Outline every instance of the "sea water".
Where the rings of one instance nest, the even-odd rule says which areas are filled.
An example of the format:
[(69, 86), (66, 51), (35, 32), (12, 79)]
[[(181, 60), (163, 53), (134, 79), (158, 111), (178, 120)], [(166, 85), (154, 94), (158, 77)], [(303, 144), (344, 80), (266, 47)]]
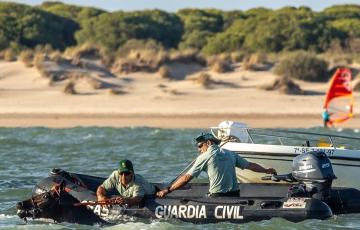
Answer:
[[(87, 226), (65, 223), (56, 224), (33, 221), (25, 223), (16, 216), (15, 206), (17, 202), (28, 198), (34, 185), (41, 179), (47, 176), (51, 169), (57, 167), (68, 171), (105, 177), (109, 175), (117, 166), (118, 161), (125, 158), (132, 161), (136, 172), (153, 182), (168, 182), (175, 178), (197, 155), (197, 150), (194, 144), (194, 137), (204, 130), (194, 129), (167, 129), (145, 128), (82, 128), (57, 129), (39, 128), (0, 128), (0, 229), (96, 229), (100, 228), (111, 229), (244, 229), (360, 229), (360, 214), (339, 215), (327, 220), (308, 220), (298, 223), (293, 223), (280, 218), (274, 218), (270, 220), (240, 224), (225, 223), (198, 225), (175, 220), (171, 221), (155, 221), (148, 223), (137, 221), (128, 222), (109, 227)], [(352, 129), (345, 129), (340, 132), (334, 130), (331, 134), (358, 136)], [(308, 129), (303, 131), (319, 131), (316, 129)], [(206, 180), (206, 175), (202, 175), (201, 180)]]

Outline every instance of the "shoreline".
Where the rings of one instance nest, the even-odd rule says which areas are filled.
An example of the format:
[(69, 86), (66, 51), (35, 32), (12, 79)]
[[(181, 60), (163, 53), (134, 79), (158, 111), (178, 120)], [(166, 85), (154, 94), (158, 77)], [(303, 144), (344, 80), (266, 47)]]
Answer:
[[(226, 120), (242, 122), (248, 124), (249, 127), (258, 128), (299, 128), (322, 127), (322, 120), (320, 115), (314, 114), (212, 114), (208, 113), (188, 114), (167, 114), (145, 113), (140, 114), (128, 113), (129, 114), (121, 113), (92, 113), (50, 113), (46, 114), (42, 113), (2, 113), (0, 116), (0, 127), (42, 127), (57, 128), (82, 127), (89, 127), (93, 126), (102, 127), (143, 127), (166, 128), (202, 128), (206, 129), (212, 126), (217, 126), (221, 121)], [(349, 121), (339, 125), (337, 127), (348, 128), (360, 128), (360, 119), (354, 118)]]

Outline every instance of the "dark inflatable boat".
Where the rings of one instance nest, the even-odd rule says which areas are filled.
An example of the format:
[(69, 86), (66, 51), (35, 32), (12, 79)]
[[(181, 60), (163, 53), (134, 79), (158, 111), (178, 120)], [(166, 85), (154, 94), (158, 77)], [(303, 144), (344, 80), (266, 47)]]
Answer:
[[(140, 218), (145, 220), (174, 218), (195, 223), (212, 223), (224, 221), (240, 223), (270, 219), (274, 217), (279, 217), (296, 222), (308, 219), (323, 219), (330, 218), (333, 214), (352, 213), (360, 212), (360, 191), (352, 188), (332, 188), (331, 184), (335, 176), (330, 162), (326, 154), (319, 152), (312, 152), (295, 157), (293, 164), (293, 170), (291, 174), (267, 177), (263, 179), (271, 179), (275, 181), (283, 180), (294, 183), (287, 184), (240, 184), (240, 197), (207, 197), (208, 184), (189, 184), (180, 190), (175, 191), (164, 198), (157, 198), (153, 196), (146, 196), (140, 205), (128, 207), (110, 203), (97, 203), (95, 192), (97, 188), (105, 179), (97, 177), (67, 172), (59, 169), (52, 170), (49, 177), (43, 179), (34, 187), (32, 197), (17, 204), (17, 213), (20, 218), (46, 219), (58, 222), (67, 222), (83, 224), (94, 224), (98, 223), (113, 224), (126, 221), (135, 218)], [(154, 184), (158, 187), (162, 187), (162, 184)]]

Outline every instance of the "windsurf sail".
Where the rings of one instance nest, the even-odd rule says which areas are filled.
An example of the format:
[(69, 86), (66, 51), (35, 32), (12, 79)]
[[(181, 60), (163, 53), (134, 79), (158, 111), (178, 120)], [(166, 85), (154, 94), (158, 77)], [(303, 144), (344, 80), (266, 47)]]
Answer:
[(340, 123), (345, 121), (349, 119), (353, 116), (353, 97), (351, 83), (352, 78), (351, 75), (351, 71), (347, 68), (338, 68), (332, 77), (330, 84), (330, 87), (326, 95), (326, 99), (324, 105), (324, 109), (326, 109), (330, 116), (329, 121), (331, 124)]

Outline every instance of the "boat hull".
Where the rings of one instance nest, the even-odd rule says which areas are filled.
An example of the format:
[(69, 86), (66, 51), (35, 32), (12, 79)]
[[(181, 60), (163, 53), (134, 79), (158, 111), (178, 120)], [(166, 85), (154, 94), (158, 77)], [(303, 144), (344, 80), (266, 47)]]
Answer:
[[(96, 202), (95, 190), (105, 178), (101, 178), (78, 174), (63, 172), (43, 179), (35, 186), (33, 198), (17, 204), (18, 214), (21, 218), (32, 217), (36, 219), (49, 219), (59, 222), (66, 222), (86, 224), (93, 224), (97, 223), (114, 224), (137, 218), (146, 220), (159, 219), (177, 219), (188, 222), (197, 223), (215, 223), (224, 221), (238, 223), (263, 220), (279, 217), (295, 222), (311, 219), (324, 219), (329, 218), (334, 214), (331, 208), (326, 202), (310, 197), (287, 197), (288, 185), (276, 184), (239, 184), (240, 195), (236, 197), (207, 197), (208, 184), (189, 184), (183, 188), (175, 191), (164, 198), (157, 198), (153, 196), (146, 196), (140, 205), (131, 207), (118, 205), (104, 205), (88, 202)], [(159, 183), (154, 185), (161, 186)]]
[[(177, 219), (188, 222), (197, 223), (215, 223), (224, 221), (238, 223), (243, 223), (251, 221), (265, 220), (277, 217), (283, 218), (294, 222), (302, 221), (308, 219), (324, 219), (329, 218), (334, 214), (360, 212), (360, 193), (357, 189), (345, 188), (333, 188), (328, 199), (324, 201), (309, 197), (288, 197), (289, 184), (239, 184), (240, 194), (236, 197), (207, 197), (208, 184), (195, 183), (187, 185), (181, 189), (174, 191), (164, 198), (157, 198), (153, 195), (144, 197), (142, 204), (130, 207), (113, 204), (96, 204), (96, 198), (95, 191), (105, 178), (95, 177), (61, 171), (62, 172), (43, 179), (35, 186), (32, 198), (18, 203), (17, 207), (19, 217), (24, 218), (31, 217), (37, 219), (48, 219), (58, 222), (67, 222), (85, 224), (93, 224), (97, 223), (114, 224), (138, 218), (146, 220), (159, 219)], [(153, 184), (160, 187), (160, 184)]]
[[(332, 183), (336, 186), (360, 188), (360, 180), (358, 180), (357, 176), (360, 169), (360, 158), (359, 151), (355, 150), (351, 150), (327, 148), (295, 146), (270, 145), (243, 143), (227, 143), (223, 148), (236, 152), (249, 161), (257, 163), (265, 167), (272, 167), (276, 169), (279, 174), (285, 174), (292, 171), (292, 162), (294, 158), (300, 154), (315, 151), (323, 151), (330, 157), (335, 174), (339, 178)], [(237, 175), (239, 180), (244, 183), (265, 183), (260, 178), (265, 175), (247, 170), (237, 170)], [(268, 182), (272, 183), (274, 182), (270, 181)]]

